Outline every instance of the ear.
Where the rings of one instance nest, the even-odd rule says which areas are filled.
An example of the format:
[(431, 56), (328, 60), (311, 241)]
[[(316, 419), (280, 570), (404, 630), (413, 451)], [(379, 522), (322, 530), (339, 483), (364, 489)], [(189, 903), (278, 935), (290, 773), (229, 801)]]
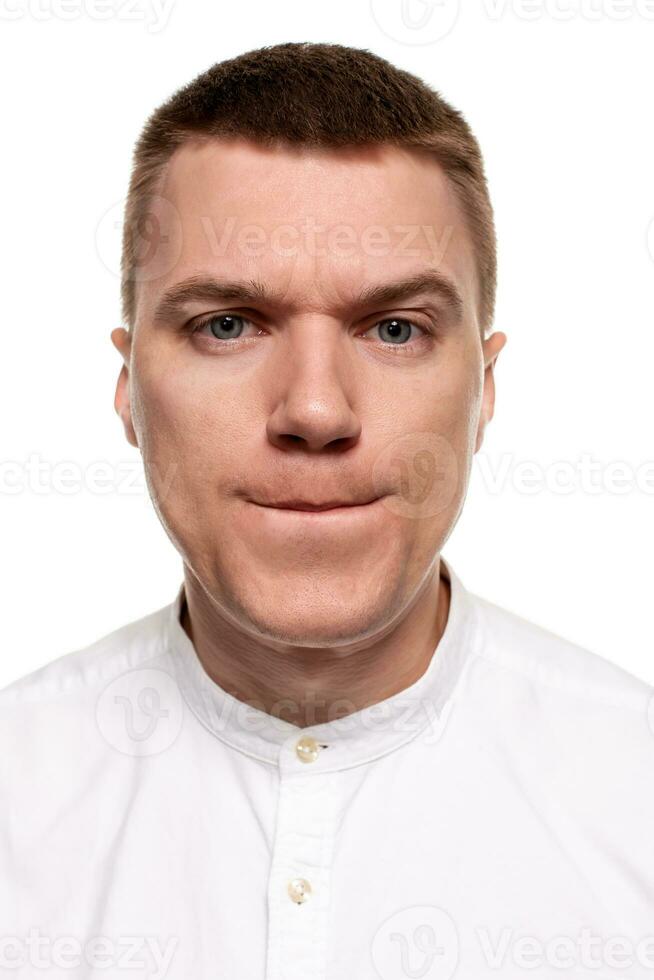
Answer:
[(474, 453), (477, 453), (481, 447), (486, 426), (493, 417), (495, 396), (494, 364), (507, 339), (506, 335), (501, 332), (496, 332), (482, 342), (482, 348), (484, 364), (484, 373), (482, 401)]
[(113, 330), (111, 334), (111, 341), (122, 356), (124, 362), (119, 374), (115, 393), (114, 404), (115, 411), (121, 418), (128, 442), (138, 449), (138, 443), (132, 420), (129, 393), (129, 369), (132, 335), (122, 327)]

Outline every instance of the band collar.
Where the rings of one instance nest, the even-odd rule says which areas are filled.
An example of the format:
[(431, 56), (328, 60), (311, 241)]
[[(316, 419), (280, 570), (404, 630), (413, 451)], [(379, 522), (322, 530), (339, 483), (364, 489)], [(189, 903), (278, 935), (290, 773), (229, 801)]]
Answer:
[(475, 642), (476, 617), (472, 597), (447, 561), (440, 556), (441, 576), (449, 580), (451, 592), (447, 623), (425, 672), (410, 686), (388, 698), (338, 719), (307, 727), (299, 727), (237, 699), (221, 688), (206, 672), (180, 620), (184, 599), (184, 582), (180, 585), (176, 597), (164, 610), (164, 642), (169, 652), (178, 684), (189, 707), (204, 726), (223, 742), (248, 755), (286, 770), (306, 772), (326, 772), (366, 763), (387, 754), (419, 736), (436, 740), (445, 721), (446, 708)]

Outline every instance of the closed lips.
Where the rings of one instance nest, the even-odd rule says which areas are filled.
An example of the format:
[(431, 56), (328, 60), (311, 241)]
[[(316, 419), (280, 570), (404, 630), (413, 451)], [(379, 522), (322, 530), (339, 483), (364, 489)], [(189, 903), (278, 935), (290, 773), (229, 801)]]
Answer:
[(373, 499), (362, 501), (341, 501), (335, 500), (318, 503), (299, 500), (291, 500), (278, 502), (264, 505), (265, 506), (288, 509), (301, 510), (314, 510), (318, 511), (332, 509), (340, 507), (346, 507), (361, 506), (373, 502)]

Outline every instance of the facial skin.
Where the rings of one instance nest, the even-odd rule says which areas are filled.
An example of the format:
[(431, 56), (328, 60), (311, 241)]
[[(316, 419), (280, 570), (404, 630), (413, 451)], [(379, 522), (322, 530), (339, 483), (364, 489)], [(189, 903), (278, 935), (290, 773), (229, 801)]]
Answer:
[[(129, 442), (141, 450), (152, 499), (164, 527), (183, 559), (187, 608), (183, 623), (209, 676), (235, 697), (302, 727), (349, 714), (407, 688), (425, 671), (447, 621), (450, 588), (440, 577), (439, 555), (463, 507), (473, 456), (479, 449), (494, 406), (493, 365), (507, 338), (498, 331), (482, 341), (477, 316), (477, 283), (473, 248), (452, 188), (437, 163), (425, 153), (393, 147), (321, 150), (298, 147), (264, 148), (242, 138), (186, 143), (173, 156), (153, 209), (158, 239), (139, 272), (136, 319), (131, 335), (119, 327), (110, 336), (123, 359), (114, 402)], [(199, 296), (156, 316), (170, 290), (190, 278), (261, 284), (266, 296), (235, 299)], [(396, 299), (362, 300), (361, 293), (436, 270), (457, 289), (461, 311), (427, 288)], [(256, 504), (294, 498), (317, 501), (354, 498), (378, 502), (332, 514), (300, 513)]]

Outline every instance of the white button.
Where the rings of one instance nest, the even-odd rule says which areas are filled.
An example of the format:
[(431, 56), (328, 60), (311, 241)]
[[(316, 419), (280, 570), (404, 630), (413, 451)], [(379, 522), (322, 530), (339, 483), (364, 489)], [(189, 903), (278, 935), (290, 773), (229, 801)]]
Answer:
[(308, 736), (304, 736), (296, 743), (296, 753), (299, 759), (306, 763), (315, 761), (318, 757), (320, 751), (320, 747), (314, 738)]
[(295, 903), (300, 904), (306, 902), (312, 891), (310, 883), (305, 878), (295, 878), (288, 882), (288, 892), (290, 897)]

